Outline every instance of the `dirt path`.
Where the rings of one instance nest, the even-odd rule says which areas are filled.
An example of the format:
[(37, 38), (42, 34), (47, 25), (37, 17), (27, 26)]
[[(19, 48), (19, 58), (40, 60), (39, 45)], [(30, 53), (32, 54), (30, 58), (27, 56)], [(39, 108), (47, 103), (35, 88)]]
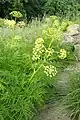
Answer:
[[(66, 116), (66, 113), (68, 112), (64, 111), (64, 110), (62, 106), (60, 101), (55, 101), (55, 103), (50, 103), (46, 105), (45, 106), (45, 107), (41, 112), (38, 117), (38, 120), (70, 120), (67, 114)], [(67, 90), (67, 85), (66, 87), (67, 83), (67, 80), (69, 76), (69, 73), (68, 72), (64, 72), (63, 75), (62, 73), (59, 79), (59, 81), (56, 86), (56, 88), (57, 86), (59, 90), (59, 94), (65, 95), (63, 94), (65, 94)]]
[[(52, 104), (45, 105), (45, 107), (38, 116), (38, 119), (36, 120), (70, 120), (70, 119), (66, 113), (67, 113), (60, 104), (60, 102), (56, 101), (55, 105), (54, 103)], [(57, 84), (57, 86), (60, 90), (61, 95), (62, 94), (66, 93), (67, 88), (68, 90), (67, 85), (68, 87), (67, 81), (69, 78), (69, 73), (74, 71), (78, 71), (76, 72), (80, 71), (80, 62), (74, 65), (75, 66), (70, 66), (66, 69), (64, 71), (61, 75), (61, 78), (60, 76), (59, 80)]]
[(56, 104), (54, 105), (50, 105), (48, 106), (40, 113), (39, 118), (38, 120), (70, 120), (68, 116), (67, 116), (65, 111), (64, 111), (62, 107)]

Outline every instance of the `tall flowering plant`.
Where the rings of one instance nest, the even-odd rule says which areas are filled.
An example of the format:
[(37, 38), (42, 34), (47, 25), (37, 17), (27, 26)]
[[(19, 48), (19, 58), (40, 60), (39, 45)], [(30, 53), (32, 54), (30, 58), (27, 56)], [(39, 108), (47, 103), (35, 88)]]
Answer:
[[(57, 66), (58, 67), (56, 64), (58, 63), (55, 61), (61, 62), (62, 59), (62, 63), (64, 59), (64, 62), (67, 57), (67, 50), (65, 49), (60, 45), (63, 38), (63, 34), (62, 25), (64, 24), (60, 24), (59, 20), (57, 18), (53, 19), (53, 17), (49, 18), (53, 20), (52, 25), (52, 26), (47, 28), (42, 32), (43, 36), (36, 39), (35, 42), (35, 43), (32, 54), (32, 62), (34, 65), (34, 71), (30, 79), (29, 80), (30, 83), (34, 82), (34, 79), (33, 79), (40, 70), (41, 69), (42, 69), (45, 76), (48, 77), (52, 78), (52, 79), (58, 74), (58, 70)], [(63, 27), (65, 28), (65, 24), (66, 25), (65, 23)]]
[[(43, 104), (45, 99), (48, 99), (50, 94), (50, 86), (52, 87), (53, 85), (53, 91), (54, 89), (54, 82), (58, 73), (59, 73), (59, 68), (64, 67), (64, 61), (68, 62), (67, 61), (69, 54), (70, 51), (63, 46), (61, 42), (63, 38), (63, 32), (65, 29), (67, 25), (67, 23), (64, 24), (64, 21), (63, 23), (58, 21), (57, 17), (51, 16), (45, 23), (47, 27), (42, 31), (42, 35), (40, 38), (40, 36), (35, 40), (34, 45), (34, 47), (31, 46), (34, 44), (28, 43), (30, 42), (27, 43), (23, 36), (23, 31), (21, 35), (16, 35), (14, 34), (11, 40), (11, 37), (5, 37), (4, 39), (3, 35), (0, 40), (0, 55), (1, 57), (0, 62), (1, 66), (0, 73), (0, 98), (1, 96), (0, 103), (0, 118), (3, 119), (9, 120), (13, 119), (18, 120), (18, 119), (23, 120), (32, 120), (36, 112), (37, 112), (36, 109), (41, 108)], [(14, 27), (16, 23), (13, 21), (7, 21), (9, 20), (5, 21), (5, 24), (12, 28), (14, 28)], [(49, 24), (49, 20), (50, 18), (50, 22)], [(54, 94), (55, 90), (54, 92), (51, 94)]]

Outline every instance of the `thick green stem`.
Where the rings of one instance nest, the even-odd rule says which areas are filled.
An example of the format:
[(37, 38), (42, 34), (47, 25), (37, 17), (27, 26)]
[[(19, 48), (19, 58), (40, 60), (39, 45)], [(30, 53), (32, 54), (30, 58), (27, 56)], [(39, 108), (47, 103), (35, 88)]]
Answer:
[(53, 43), (53, 39), (52, 39), (48, 47), (49, 48), (50, 48), (52, 43)]
[(40, 70), (43, 65), (44, 64), (41, 64), (36, 71), (35, 70), (29, 80), (29, 83), (32, 83), (32, 80), (36, 73)]

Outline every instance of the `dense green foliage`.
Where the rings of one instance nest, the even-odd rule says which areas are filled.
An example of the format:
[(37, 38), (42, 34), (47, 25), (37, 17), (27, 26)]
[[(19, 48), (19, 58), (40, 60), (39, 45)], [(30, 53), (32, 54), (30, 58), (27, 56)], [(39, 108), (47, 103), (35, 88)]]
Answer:
[(25, 27), (20, 28), (19, 25), (17, 28), (17, 24), (12, 24), (15, 22), (11, 20), (4, 20), (7, 25), (0, 29), (0, 81), (0, 120), (32, 120), (35, 115), (39, 109), (43, 106), (45, 101), (49, 98), (50, 94), (50, 89), (53, 88), (53, 97), (56, 93), (54, 84), (57, 79), (57, 75), (67, 66), (74, 57), (73, 56), (70, 46), (66, 47), (62, 46), (60, 44), (63, 39), (63, 32), (67, 29), (65, 28), (69, 25), (68, 21), (64, 22), (64, 21), (59, 22), (61, 21), (55, 16), (51, 16), (51, 17), (46, 19), (46, 22), (45, 22), (41, 24), (41, 23), (37, 21)]
[(71, 19), (72, 17), (76, 18), (74, 17), (79, 17), (80, 15), (80, 0), (0, 0), (0, 17), (10, 17), (8, 16), (9, 14), (9, 13), (15, 10), (22, 12), (25, 15), (23, 16), (28, 18), (28, 20), (29, 20), (33, 18), (34, 17), (41, 17), (45, 15), (43, 14), (56, 15), (63, 17), (66, 17)]
[(15, 10), (17, 10), (23, 13), (25, 18), (26, 17), (29, 19), (33, 18), (31, 17), (36, 17), (44, 15), (43, 14), (43, 8), (42, 8), (44, 5), (44, 0), (33, 0), (35, 1), (31, 0), (0, 0), (0, 16), (3, 17), (8, 17), (9, 13)]
[(53, 15), (57, 15), (63, 17), (63, 16), (68, 18), (79, 17), (80, 15), (80, 0), (45, 0), (47, 1), (45, 5), (46, 9), (46, 12), (52, 15), (55, 14)]

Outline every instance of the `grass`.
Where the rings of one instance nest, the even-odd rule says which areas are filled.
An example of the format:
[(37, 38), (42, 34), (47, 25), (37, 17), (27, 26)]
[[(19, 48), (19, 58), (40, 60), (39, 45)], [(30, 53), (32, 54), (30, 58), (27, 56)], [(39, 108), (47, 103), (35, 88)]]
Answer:
[(71, 119), (72, 117), (72, 120), (78, 120), (79, 119), (80, 109), (80, 72), (76, 72), (76, 71), (70, 74), (70, 80), (68, 81), (69, 87), (67, 96), (64, 98), (64, 102), (63, 102), (65, 105), (65, 107), (68, 111)]
[[(3, 27), (4, 28), (0, 28), (0, 120), (29, 120), (34, 119), (33, 117), (37, 114), (37, 110), (43, 106), (46, 92), (47, 89), (48, 77), (47, 80), (45, 75), (44, 77), (43, 71), (37, 72), (37, 75), (33, 77), (33, 81), (35, 82), (29, 83), (29, 82), (32, 77), (34, 70), (34, 65), (36, 65), (32, 63), (32, 52), (34, 44), (35, 39), (41, 36), (43, 25), (40, 21), (34, 21), (26, 27), (24, 28), (15, 28), (13, 31), (12, 29)], [(15, 40), (15, 36), (17, 37)], [(44, 80), (46, 79), (46, 81)], [(45, 81), (45, 84), (44, 82)]]
[(16, 26), (14, 30), (11, 29), (7, 27), (8, 28), (4, 27), (1, 27), (0, 30), (0, 37), (10, 37), (14, 35), (19, 35), (23, 37), (26, 41), (30, 42), (34, 41), (37, 37), (41, 37), (42, 35), (42, 31), (44, 27), (42, 22), (41, 22), (37, 20), (33, 20), (32, 23), (31, 23), (27, 25), (26, 26), (26, 27), (21, 28)]

